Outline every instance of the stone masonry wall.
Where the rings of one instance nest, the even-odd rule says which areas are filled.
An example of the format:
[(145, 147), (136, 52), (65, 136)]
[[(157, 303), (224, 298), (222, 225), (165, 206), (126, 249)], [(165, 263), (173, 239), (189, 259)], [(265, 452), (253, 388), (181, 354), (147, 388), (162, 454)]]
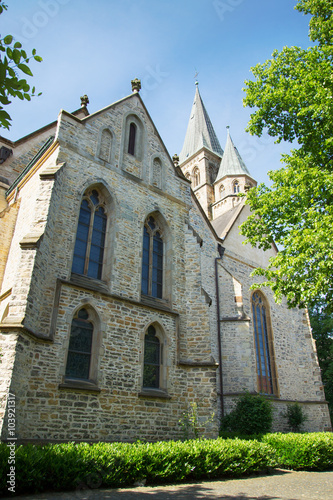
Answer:
[[(12, 283), (16, 271), (16, 282), (24, 285), (20, 289), (19, 303), (15, 303), (19, 293), (14, 293), (13, 308), (18, 307), (28, 330), (51, 340), (39, 340), (23, 333), (19, 338), (10, 390), (16, 394), (18, 403), (17, 430), (19, 439), (64, 439), (121, 440), (178, 438), (182, 435), (179, 420), (193, 402), (198, 402), (200, 418), (203, 424), (206, 414), (212, 415), (216, 408), (216, 366), (211, 359), (211, 346), (215, 343), (210, 328), (212, 313), (205, 294), (211, 294), (208, 284), (204, 294), (199, 279), (192, 311), (200, 307), (203, 312), (198, 343), (193, 335), (187, 342), (187, 287), (202, 270), (196, 261), (193, 276), (186, 283), (185, 242), (188, 236), (194, 240), (194, 261), (202, 259), (194, 237), (188, 229), (188, 219), (191, 202), (188, 183), (175, 175), (174, 167), (136, 95), (82, 121), (64, 113), (60, 115), (56, 139), (60, 145), (54, 156), (31, 178), (20, 194), (27, 218), (18, 218), (17, 229), (11, 251), (11, 266), (6, 268), (6, 284)], [(84, 278), (77, 284), (71, 270), (78, 217), (83, 193), (92, 184), (103, 193), (107, 201), (108, 224), (107, 228), (104, 273), (101, 281)], [(84, 305), (91, 307), (99, 319), (100, 325), (94, 348), (96, 352), (97, 376), (94, 388), (79, 389), (68, 386), (64, 377), (71, 323), (75, 310)], [(163, 219), (170, 262), (165, 263), (170, 276), (165, 300), (151, 300), (148, 305), (141, 296), (141, 272), (143, 225), (149, 213), (159, 213)], [(152, 322), (164, 332), (164, 353), (163, 368), (166, 374), (165, 394), (159, 397), (140, 393), (142, 381), (144, 332)], [(122, 165), (126, 160), (123, 135), (124, 116), (129, 113), (135, 113), (143, 124), (147, 142), (143, 155), (144, 163), (141, 177), (130, 175)], [(100, 132), (105, 127), (111, 129), (113, 139), (109, 162), (99, 158), (98, 148)], [(44, 234), (35, 248), (20, 249), (19, 242), (32, 227)], [(154, 185), (151, 170), (156, 156), (162, 164), (161, 189)], [(41, 175), (44, 171), (63, 164), (53, 179)], [(206, 430), (209, 436), (217, 435), (217, 420)], [(180, 363), (185, 358), (205, 362), (194, 366)], [(186, 350), (182, 350), (180, 338), (185, 338)], [(6, 339), (15, 332), (7, 328)]]
[[(10, 247), (12, 240), (19, 208), (20, 202), (16, 201), (15, 203), (3, 210), (0, 214), (0, 239), (1, 243), (0, 250), (0, 290), (2, 290), (2, 283), (7, 261)], [(1, 319), (1, 313), (0, 316)]]
[[(286, 430), (286, 425), (281, 416), (286, 407), (286, 403), (297, 401), (301, 403), (310, 417), (306, 425), (306, 430), (314, 431), (327, 429), (331, 427), (327, 406), (324, 404), (325, 398), (315, 347), (305, 310), (293, 309), (288, 309), (284, 303), (276, 304), (271, 290), (264, 288), (263, 292), (269, 302), (274, 346), (279, 400), (272, 400), (275, 407), (275, 430)], [(250, 287), (255, 280), (249, 276), (254, 267), (226, 249), (223, 261), (220, 278), (225, 284), (229, 283), (228, 297), (232, 297), (232, 277), (242, 284), (242, 300), (244, 319), (221, 322), (224, 390), (226, 411), (230, 410), (234, 401), (235, 393), (241, 393), (245, 391), (257, 392), (255, 350), (253, 332), (253, 323), (251, 305), (251, 294)], [(221, 310), (223, 314), (227, 313), (225, 306), (221, 302)]]

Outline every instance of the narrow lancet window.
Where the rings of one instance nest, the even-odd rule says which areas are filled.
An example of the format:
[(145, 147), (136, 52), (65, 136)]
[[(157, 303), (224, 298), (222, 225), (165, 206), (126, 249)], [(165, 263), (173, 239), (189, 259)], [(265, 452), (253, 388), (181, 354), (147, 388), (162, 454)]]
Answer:
[(150, 325), (145, 335), (144, 348), (144, 357), (143, 380), (143, 388), (153, 388), (157, 389), (160, 388), (160, 377), (161, 355), (161, 345), (160, 341), (156, 335), (156, 331), (154, 326)]
[(273, 345), (272, 340), (271, 329), (266, 301), (263, 295), (259, 291), (252, 294), (252, 308), (254, 328), (254, 335), (256, 354), (257, 376), (258, 388), (259, 392), (266, 394), (272, 394), (276, 393), (275, 369), (274, 362)]
[(136, 133), (136, 125), (132, 122), (130, 123), (129, 132), (128, 153), (134, 156), (135, 155), (135, 151)]
[(152, 296), (158, 298), (162, 298), (163, 294), (163, 259), (164, 249), (162, 232), (155, 218), (151, 216), (147, 218), (144, 228), (143, 241), (142, 274), (142, 282), (141, 289), (143, 294)]

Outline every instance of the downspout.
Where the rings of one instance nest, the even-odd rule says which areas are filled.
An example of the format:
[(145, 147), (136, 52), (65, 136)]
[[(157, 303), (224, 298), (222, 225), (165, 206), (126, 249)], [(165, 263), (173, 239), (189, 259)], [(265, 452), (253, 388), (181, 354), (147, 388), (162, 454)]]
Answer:
[(217, 324), (218, 340), (219, 362), (219, 371), (220, 393), (221, 417), (225, 416), (224, 415), (223, 387), (222, 361), (222, 346), (221, 337), (220, 314), (220, 301), (219, 290), (218, 267), (218, 261), (222, 261), (223, 256), (225, 249), (222, 245), (218, 244), (219, 257), (215, 258), (215, 270), (216, 292), (217, 316)]

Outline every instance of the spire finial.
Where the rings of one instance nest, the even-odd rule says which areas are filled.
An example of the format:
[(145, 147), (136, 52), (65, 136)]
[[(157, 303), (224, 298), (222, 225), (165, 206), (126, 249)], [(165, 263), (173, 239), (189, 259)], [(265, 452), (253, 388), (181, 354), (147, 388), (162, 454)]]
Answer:
[(198, 83), (197, 77), (199, 73), (195, 68), (195, 73), (194, 77), (195, 81), (195, 85), (198, 86), (199, 82)]
[(175, 167), (178, 167), (179, 165), (179, 156), (176, 154), (174, 154), (172, 158), (173, 162)]
[(140, 91), (141, 87), (141, 80), (140, 80), (137, 78), (133, 79), (135, 80), (131, 80), (132, 90), (133, 93), (138, 93)]
[(80, 97), (81, 103), (81, 107), (86, 107), (89, 102), (88, 96), (86, 94)]

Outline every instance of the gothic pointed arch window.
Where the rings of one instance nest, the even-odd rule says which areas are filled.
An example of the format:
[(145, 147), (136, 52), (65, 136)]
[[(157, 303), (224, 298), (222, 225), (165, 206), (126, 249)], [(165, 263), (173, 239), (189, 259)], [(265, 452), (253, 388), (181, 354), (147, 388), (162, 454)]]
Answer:
[(78, 274), (84, 275), (98, 279), (102, 278), (103, 263), (105, 244), (105, 240), (107, 221), (107, 217), (104, 197), (97, 189), (93, 188), (87, 190), (84, 195), (81, 204), (72, 265), (72, 272)]
[(162, 349), (162, 344), (160, 340), (156, 334), (156, 328), (152, 325), (150, 325), (147, 330), (145, 335), (144, 344), (144, 355), (143, 378), (143, 388), (151, 388), (160, 389), (160, 379), (161, 365), (163, 356)]
[(128, 149), (128, 153), (134, 156), (135, 155), (136, 137), (137, 127), (135, 123), (133, 122), (131, 122), (129, 128), (129, 132)]
[(198, 167), (195, 167), (193, 170), (192, 177), (193, 175), (193, 186), (196, 187), (200, 184), (200, 172)]
[(233, 193), (237, 194), (238, 193), (240, 192), (240, 187), (239, 182), (237, 179), (235, 182), (234, 180), (233, 187)]
[(257, 376), (258, 392), (265, 394), (277, 394), (277, 384), (275, 362), (274, 349), (268, 303), (264, 295), (260, 291), (255, 291), (252, 295), (252, 309), (254, 329), (254, 336), (256, 356)]
[(223, 184), (221, 186), (220, 184), (219, 191), (220, 198), (223, 198), (225, 195), (225, 188)]
[(162, 228), (158, 221), (154, 216), (151, 215), (147, 217), (144, 225), (143, 244), (142, 269), (141, 290), (144, 295), (149, 295), (156, 298), (163, 298), (163, 278), (164, 256), (164, 245)]
[(67, 378), (85, 380), (89, 380), (91, 372), (91, 361), (93, 341), (94, 329), (93, 323), (90, 319), (88, 310), (85, 308), (81, 308), (76, 314), (72, 320), (66, 367), (65, 376)]

